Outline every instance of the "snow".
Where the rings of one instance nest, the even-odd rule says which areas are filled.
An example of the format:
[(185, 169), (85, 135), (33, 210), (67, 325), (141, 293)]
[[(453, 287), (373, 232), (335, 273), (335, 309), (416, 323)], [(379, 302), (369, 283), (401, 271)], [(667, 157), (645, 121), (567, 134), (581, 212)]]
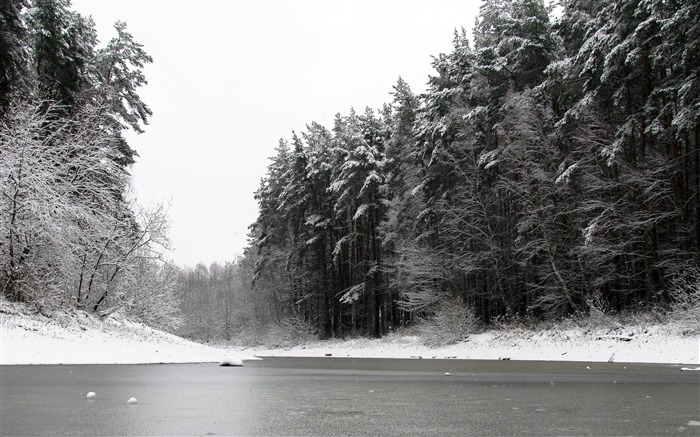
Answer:
[(521, 329), (488, 332), (470, 335), (465, 341), (452, 345), (440, 347), (429, 347), (422, 344), (420, 338), (396, 335), (377, 339), (359, 339), (342, 341), (328, 340), (286, 349), (257, 350), (256, 354), (263, 356), (323, 356), (330, 353), (335, 357), (449, 358), (464, 359), (571, 361), (596, 362), (610, 362), (612, 357), (614, 362), (696, 364), (700, 364), (700, 337), (670, 334), (667, 326), (648, 326), (629, 329), (636, 335), (630, 336), (615, 336), (580, 328), (573, 328), (561, 330), (545, 330), (537, 332)]
[(563, 182), (568, 183), (573, 172), (578, 166), (578, 163), (574, 163), (567, 168), (559, 175), (555, 181), (555, 184), (559, 184)]
[(243, 366), (243, 361), (240, 357), (234, 356), (226, 356), (220, 361), (219, 365), (222, 366), (236, 367)]
[(672, 326), (654, 325), (619, 328), (613, 332), (603, 328), (595, 329), (572, 326), (567, 328), (532, 330), (521, 328), (500, 329), (471, 335), (463, 341), (450, 346), (432, 347), (424, 345), (418, 337), (392, 334), (380, 339), (359, 339), (318, 341), (289, 348), (239, 348), (199, 344), (114, 315), (103, 320), (79, 311), (54, 314), (50, 318), (23, 310), (21, 306), (7, 303), (3, 299), (0, 303), (0, 364), (120, 364), (210, 362), (226, 365), (239, 365), (255, 356), (355, 357), (493, 359), (604, 362), (673, 363), (690, 365), (687, 370), (700, 370), (700, 337), (679, 335)]
[(0, 307), (0, 364), (130, 364), (153, 363), (219, 362), (224, 355), (223, 349), (195, 343), (181, 338), (114, 315), (102, 321), (96, 317), (78, 311), (55, 315), (50, 318), (40, 315), (25, 314), (15, 309), (20, 307), (2, 303)]

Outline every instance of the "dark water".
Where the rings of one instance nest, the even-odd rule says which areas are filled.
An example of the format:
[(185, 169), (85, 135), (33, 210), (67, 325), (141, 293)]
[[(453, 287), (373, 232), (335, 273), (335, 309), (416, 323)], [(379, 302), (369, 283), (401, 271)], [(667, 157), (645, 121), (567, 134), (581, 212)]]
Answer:
[[(384, 361), (310, 360), (268, 361), (255, 367), (229, 368), (213, 364), (167, 365), (0, 366), (1, 397), (0, 435), (433, 435), (700, 435), (700, 392), (699, 372), (681, 372), (678, 367), (625, 365), (566, 364), (481, 362), (472, 365), (424, 360), (420, 363), (395, 362), (392, 370), (375, 370), (391, 367)], [(89, 390), (98, 393), (95, 400), (85, 399)], [(132, 395), (138, 399), (138, 405), (126, 404)], [(452, 375), (443, 374), (448, 365)]]

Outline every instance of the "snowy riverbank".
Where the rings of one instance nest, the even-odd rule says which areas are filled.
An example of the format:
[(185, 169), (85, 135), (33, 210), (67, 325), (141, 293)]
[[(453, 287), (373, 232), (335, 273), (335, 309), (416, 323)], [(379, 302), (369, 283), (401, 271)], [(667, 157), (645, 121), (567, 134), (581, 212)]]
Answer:
[(218, 362), (223, 356), (223, 350), (192, 342), (170, 334), (118, 317), (109, 317), (104, 320), (78, 311), (56, 314), (50, 318), (36, 314), (25, 314), (19, 306), (4, 304), (0, 309), (0, 341), (1, 345), (0, 364), (126, 364), (151, 363)]
[(285, 349), (257, 350), (256, 355), (297, 356), (323, 356), (327, 354), (338, 357), (383, 357), (406, 358), (414, 357), (429, 358), (537, 360), (548, 361), (632, 362), (647, 363), (669, 363), (700, 364), (700, 338), (670, 335), (665, 326), (629, 327), (619, 333), (611, 333), (606, 330), (592, 331), (579, 328), (573, 328), (560, 331), (550, 330), (534, 331), (519, 329), (490, 331), (471, 335), (464, 341), (450, 346), (430, 347), (423, 345), (418, 337), (392, 336), (377, 340), (363, 339), (321, 342)]
[(256, 355), (297, 356), (370, 357), (403, 358), (417, 357), (434, 358), (538, 360), (581, 361), (603, 361), (700, 364), (700, 337), (675, 334), (671, 326), (655, 325), (604, 328), (560, 327), (556, 329), (530, 330), (516, 327), (471, 335), (468, 339), (455, 345), (433, 348), (423, 345), (418, 337), (391, 335), (377, 340), (365, 339), (320, 341), (291, 348), (264, 349), (214, 347), (196, 343), (117, 317), (110, 317), (103, 321), (81, 312), (68, 312), (51, 318), (22, 311), (21, 307), (3, 303), (0, 313), (0, 364), (110, 364), (209, 362), (219, 362), (225, 358), (236, 360), (251, 358)]

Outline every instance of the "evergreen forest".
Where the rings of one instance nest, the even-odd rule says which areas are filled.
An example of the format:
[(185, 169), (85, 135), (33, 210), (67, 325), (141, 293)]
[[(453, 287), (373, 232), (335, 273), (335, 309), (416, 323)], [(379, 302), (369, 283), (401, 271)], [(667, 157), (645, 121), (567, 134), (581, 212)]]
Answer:
[(252, 293), (266, 295), (273, 314), (288, 313), (304, 319), (325, 337), (355, 334), (378, 336), (405, 325), (443, 302), (452, 302), (485, 323), (521, 317), (554, 318), (587, 313), (593, 308), (616, 312), (641, 311), (669, 304), (677, 293), (677, 282), (698, 270), (700, 244), (700, 3), (693, 1), (635, 0), (563, 0), (552, 10), (542, 0), (484, 0), (471, 39), (464, 30), (455, 32), (452, 52), (435, 56), (427, 92), (417, 96), (401, 78), (391, 89), (391, 100), (381, 108), (336, 115), (333, 126), (325, 127), (315, 123), (281, 141), (256, 194), (261, 212), (251, 228), (252, 245), (247, 256), (253, 258)]

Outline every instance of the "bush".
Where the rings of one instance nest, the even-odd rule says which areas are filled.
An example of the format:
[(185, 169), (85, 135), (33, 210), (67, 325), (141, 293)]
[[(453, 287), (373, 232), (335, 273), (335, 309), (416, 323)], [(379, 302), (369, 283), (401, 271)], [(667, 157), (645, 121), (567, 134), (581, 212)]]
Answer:
[(687, 335), (695, 335), (700, 334), (700, 267), (675, 277), (672, 282), (669, 293), (672, 300), (670, 317), (673, 319), (670, 321), (678, 326), (680, 333)]
[(252, 347), (278, 348), (283, 347), (291, 347), (312, 342), (318, 340), (318, 331), (312, 324), (306, 321), (300, 316), (294, 314), (290, 314), (277, 321), (271, 321), (266, 323), (256, 322), (240, 327), (234, 331), (231, 342), (239, 346)]
[(270, 325), (269, 324), (267, 331), (264, 335), (262, 341), (263, 344), (270, 347), (290, 347), (310, 342), (318, 339), (317, 330), (313, 325), (305, 320), (300, 316), (295, 314), (291, 314)]
[(421, 319), (416, 327), (418, 334), (422, 339), (424, 344), (433, 347), (442, 346), (456, 343), (463, 340), (471, 333), (478, 319), (475, 315), (474, 309), (469, 305), (465, 305), (463, 301), (459, 298), (450, 297), (452, 298), (440, 299), (431, 308), (431, 314)]

